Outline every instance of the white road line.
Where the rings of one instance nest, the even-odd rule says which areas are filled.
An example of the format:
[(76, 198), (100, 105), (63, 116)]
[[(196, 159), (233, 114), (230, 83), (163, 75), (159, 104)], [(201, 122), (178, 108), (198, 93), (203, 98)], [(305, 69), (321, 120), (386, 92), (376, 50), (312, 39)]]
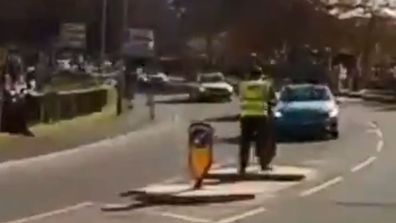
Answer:
[(309, 196), (319, 192), (327, 188), (343, 181), (343, 177), (339, 176), (337, 177), (332, 179), (320, 185), (307, 190), (300, 193), (300, 196), (303, 197)]
[(374, 133), (378, 135), (377, 131), (378, 133), (378, 130), (374, 129), (369, 129), (365, 131), (368, 133)]
[(181, 176), (174, 176), (176, 177), (173, 177), (160, 181), (159, 185), (160, 184), (170, 184), (180, 180), (183, 179)]
[(16, 160), (12, 160), (0, 163), (0, 171), (2, 171), (10, 168), (21, 167), (28, 167), (33, 164), (41, 164), (45, 161), (67, 157), (76, 156), (80, 154), (86, 154), (98, 150), (98, 147), (109, 146), (115, 146), (122, 145), (126, 143), (133, 137), (141, 138), (146, 137), (153, 134), (153, 128), (157, 131), (168, 131), (170, 122), (164, 121), (165, 122), (160, 122), (151, 126), (145, 127), (141, 130), (135, 131), (130, 132), (124, 135), (117, 136), (113, 138), (104, 139), (90, 144), (83, 145), (67, 150), (59, 151), (47, 154)]
[(354, 173), (359, 171), (373, 163), (377, 158), (378, 157), (373, 156), (371, 157), (368, 158), (368, 159), (352, 168), (351, 171), (351, 172), (355, 172)]
[(172, 120), (174, 123), (178, 123), (180, 119), (179, 115), (178, 114), (174, 114), (172, 118)]
[(27, 223), (36, 221), (51, 217), (58, 215), (64, 214), (81, 209), (86, 207), (93, 206), (93, 203), (91, 202), (85, 202), (72, 206), (67, 207), (53, 211), (44, 213), (29, 217), (23, 218), (16, 220), (10, 221), (4, 223)]
[(199, 218), (183, 215), (173, 213), (169, 212), (162, 212), (158, 214), (160, 215), (160, 216), (172, 218), (185, 221), (187, 222), (196, 223), (208, 223), (213, 222), (207, 219)]
[(376, 129), (376, 131), (375, 131), (379, 139), (383, 140), (384, 137), (382, 131), (380, 129)]
[(384, 146), (384, 142), (385, 141), (381, 140), (377, 143), (377, 152), (382, 152)]
[[(169, 184), (173, 183), (177, 181), (180, 181), (184, 179), (183, 176), (173, 176), (175, 177), (167, 178), (159, 182), (159, 184)], [(211, 169), (213, 170), (221, 168), (224, 164), (222, 164), (216, 163), (212, 165)]]
[(243, 219), (254, 216), (267, 211), (265, 208), (261, 207), (242, 213), (242, 214), (230, 217), (217, 221), (216, 223), (232, 223), (240, 221)]
[(378, 124), (374, 121), (370, 122), (369, 121), (369, 126), (375, 129), (379, 128), (378, 127)]

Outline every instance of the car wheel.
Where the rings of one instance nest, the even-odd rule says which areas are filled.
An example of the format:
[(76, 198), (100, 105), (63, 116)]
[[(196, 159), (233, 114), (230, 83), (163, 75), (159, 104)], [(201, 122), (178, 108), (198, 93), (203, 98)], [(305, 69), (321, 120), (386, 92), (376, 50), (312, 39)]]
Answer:
[(339, 137), (339, 131), (337, 130), (335, 130), (330, 133), (332, 138), (334, 139), (338, 139)]
[(193, 102), (199, 102), (200, 98), (198, 94), (194, 92), (191, 92), (189, 96), (190, 101)]

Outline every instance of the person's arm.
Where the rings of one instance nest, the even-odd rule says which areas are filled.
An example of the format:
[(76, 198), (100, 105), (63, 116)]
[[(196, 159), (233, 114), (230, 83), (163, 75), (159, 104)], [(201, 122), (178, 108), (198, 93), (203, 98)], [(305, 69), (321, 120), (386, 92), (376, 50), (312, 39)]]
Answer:
[(274, 87), (271, 85), (270, 84), (269, 91), (269, 105), (272, 106), (276, 105), (277, 100), (276, 95), (276, 93)]
[(239, 89), (238, 90), (237, 94), (240, 100), (242, 100), (243, 85), (243, 84), (241, 81), (238, 86)]

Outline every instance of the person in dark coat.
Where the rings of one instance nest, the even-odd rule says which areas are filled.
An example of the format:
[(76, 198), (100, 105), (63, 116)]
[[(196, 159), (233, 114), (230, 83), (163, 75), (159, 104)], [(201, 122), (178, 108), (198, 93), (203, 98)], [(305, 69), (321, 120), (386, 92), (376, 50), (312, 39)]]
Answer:
[(13, 134), (18, 134), (26, 136), (34, 136), (32, 132), (28, 129), (27, 113), (28, 109), (26, 106), (26, 97), (28, 93), (28, 88), (27, 84), (23, 75), (14, 73), (14, 77), (6, 73), (4, 81), (5, 85), (3, 94), (4, 98), (1, 130), (8, 133)]

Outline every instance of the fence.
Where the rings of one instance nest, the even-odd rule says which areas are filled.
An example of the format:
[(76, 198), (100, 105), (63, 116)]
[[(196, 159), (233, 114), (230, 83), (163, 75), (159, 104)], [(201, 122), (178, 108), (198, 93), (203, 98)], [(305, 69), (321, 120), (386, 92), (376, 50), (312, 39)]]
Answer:
[(108, 102), (108, 94), (109, 88), (105, 87), (96, 88), (59, 92), (55, 93), (37, 94), (27, 98), (28, 118), (30, 124), (43, 123), (52, 123), (57, 121), (71, 119), (76, 117), (102, 111), (101, 110), (105, 107)]

